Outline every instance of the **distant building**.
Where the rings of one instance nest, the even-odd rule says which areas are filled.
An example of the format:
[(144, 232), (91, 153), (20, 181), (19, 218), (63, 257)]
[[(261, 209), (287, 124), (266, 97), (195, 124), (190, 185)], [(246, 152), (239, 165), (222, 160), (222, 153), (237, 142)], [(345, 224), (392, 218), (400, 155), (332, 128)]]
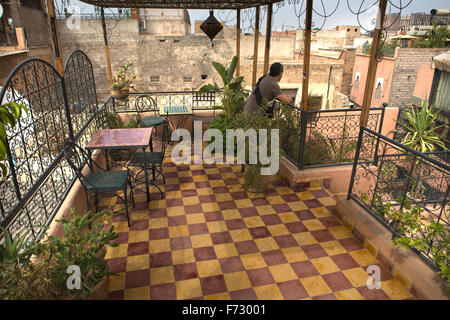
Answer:
[(189, 14), (186, 9), (145, 9), (141, 11), (141, 24), (142, 34), (155, 35), (186, 35), (191, 33), (191, 23)]

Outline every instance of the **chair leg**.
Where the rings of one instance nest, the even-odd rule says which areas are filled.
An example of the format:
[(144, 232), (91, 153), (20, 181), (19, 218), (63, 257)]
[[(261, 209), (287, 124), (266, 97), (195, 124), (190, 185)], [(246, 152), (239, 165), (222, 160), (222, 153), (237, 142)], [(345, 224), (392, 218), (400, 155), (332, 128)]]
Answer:
[(98, 200), (98, 196), (96, 193), (94, 197), (95, 197), (95, 208), (96, 214), (98, 211), (98, 204), (99, 204)]
[(135, 202), (133, 188), (131, 180), (130, 181), (129, 179), (128, 184), (130, 188), (130, 195), (132, 203), (132, 206), (135, 207)]
[(124, 202), (126, 214), (128, 225), (128, 227), (132, 226), (130, 225), (129, 212), (128, 208), (127, 191), (127, 185), (126, 183), (123, 192), (124, 190)]

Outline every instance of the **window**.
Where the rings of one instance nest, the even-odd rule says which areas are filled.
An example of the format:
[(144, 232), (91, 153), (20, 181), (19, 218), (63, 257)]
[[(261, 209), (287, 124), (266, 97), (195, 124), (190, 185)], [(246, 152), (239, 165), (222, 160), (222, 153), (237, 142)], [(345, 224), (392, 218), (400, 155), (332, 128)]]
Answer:
[(150, 83), (159, 83), (160, 81), (160, 76), (158, 75), (153, 75), (151, 76), (150, 77)]
[(165, 42), (167, 40), (163, 39), (159, 39), (159, 42)]
[(192, 76), (185, 76), (184, 78), (183, 76), (183, 80), (186, 84), (186, 82), (192, 82)]
[(172, 42), (177, 43), (181, 42), (179, 41), (181, 40), (175, 40)]

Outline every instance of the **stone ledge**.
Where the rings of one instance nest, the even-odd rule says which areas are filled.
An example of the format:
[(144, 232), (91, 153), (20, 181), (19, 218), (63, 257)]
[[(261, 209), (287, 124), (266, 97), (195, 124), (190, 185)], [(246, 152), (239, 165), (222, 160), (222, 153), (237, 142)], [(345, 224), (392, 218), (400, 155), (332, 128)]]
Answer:
[(344, 225), (352, 231), (353, 235), (363, 242), (366, 247), (373, 253), (377, 253), (376, 256), (392, 273), (394, 277), (402, 283), (415, 296), (419, 299), (442, 300), (450, 300), (450, 295), (447, 291), (447, 284), (438, 274), (419, 257), (413, 252), (402, 248), (392, 247), (392, 233), (388, 230), (373, 217), (352, 200), (348, 200), (344, 198), (338, 198), (334, 212), (337, 217), (344, 222)]

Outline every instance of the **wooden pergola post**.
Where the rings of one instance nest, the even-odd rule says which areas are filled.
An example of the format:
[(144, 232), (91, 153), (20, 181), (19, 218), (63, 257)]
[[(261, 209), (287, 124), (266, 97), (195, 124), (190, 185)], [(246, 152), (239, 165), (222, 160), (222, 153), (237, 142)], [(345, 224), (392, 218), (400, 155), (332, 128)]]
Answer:
[(366, 126), (367, 124), (370, 111), (370, 108), (373, 92), (376, 75), (378, 60), (378, 53), (380, 49), (380, 42), (381, 34), (385, 17), (386, 8), (388, 0), (379, 0), (379, 7), (377, 19), (375, 28), (373, 34), (372, 46), (369, 63), (369, 66), (367, 74), (367, 79), (365, 85), (360, 121), (360, 126)]
[(273, 3), (269, 3), (267, 9), (267, 20), (266, 31), (265, 46), (264, 65), (263, 74), (267, 76), (269, 69), (270, 49), (271, 34), (272, 32), (271, 28), (272, 28)]
[(104, 41), (104, 45), (106, 60), (108, 75), (109, 85), (112, 86), (113, 82), (110, 55), (108, 42), (107, 35), (105, 19), (104, 13), (104, 9), (105, 8), (101, 7), (101, 20), (103, 32)]
[(313, 0), (306, 0), (306, 11), (304, 43), (303, 71), (302, 79), (302, 98), (301, 102), (302, 110), (308, 110), (308, 93), (310, 61), (310, 54), (311, 34), (312, 18)]
[(59, 74), (63, 77), (64, 75), (64, 68), (62, 58), (60, 42), (56, 19), (56, 15), (54, 3), (54, 0), (48, 0), (47, 3), (47, 7), (50, 25), (52, 34), (52, 38), (54, 46), (54, 50), (55, 58), (56, 68)]
[(237, 17), (236, 36), (236, 55), (238, 58), (238, 60), (236, 70), (236, 77), (237, 79), (240, 75), (240, 50), (241, 30), (241, 14), (240, 9), (237, 9)]
[(252, 88), (254, 87), (256, 83), (258, 62), (258, 45), (259, 37), (260, 11), (260, 6), (256, 6), (255, 9), (256, 9), (255, 22), (254, 43), (253, 67), (252, 82)]

